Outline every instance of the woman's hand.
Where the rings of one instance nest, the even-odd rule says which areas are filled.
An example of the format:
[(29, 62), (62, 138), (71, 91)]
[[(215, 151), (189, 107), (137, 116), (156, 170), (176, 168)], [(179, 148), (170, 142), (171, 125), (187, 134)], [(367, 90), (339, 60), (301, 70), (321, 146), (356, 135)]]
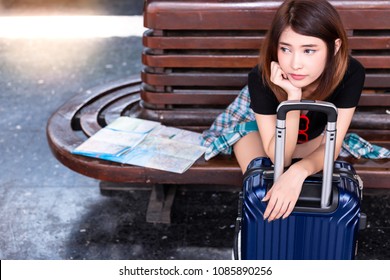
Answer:
[(283, 71), (278, 63), (272, 60), (271, 65), (271, 76), (270, 78), (271, 82), (280, 87), (284, 90), (286, 91), (289, 100), (300, 100), (302, 96), (302, 89), (296, 87), (292, 84), (288, 78), (287, 74)]
[(268, 201), (268, 204), (264, 213), (264, 220), (272, 221), (276, 219), (282, 218), (286, 218), (290, 215), (294, 208), (300, 194), (302, 187), (302, 185), (307, 176), (305, 170), (302, 170), (302, 168), (292, 165), (286, 172), (282, 174), (267, 193), (265, 197), (263, 198), (262, 202)]

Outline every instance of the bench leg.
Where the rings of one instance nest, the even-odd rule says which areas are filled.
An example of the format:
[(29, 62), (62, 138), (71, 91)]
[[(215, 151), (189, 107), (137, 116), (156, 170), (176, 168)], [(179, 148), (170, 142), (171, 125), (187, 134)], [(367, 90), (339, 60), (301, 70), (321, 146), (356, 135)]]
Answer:
[(177, 187), (176, 185), (165, 185), (157, 184), (153, 185), (150, 197), (147, 211), (146, 216), (146, 221), (150, 223), (163, 223), (167, 224), (171, 223), (171, 208), (173, 204), (174, 199)]

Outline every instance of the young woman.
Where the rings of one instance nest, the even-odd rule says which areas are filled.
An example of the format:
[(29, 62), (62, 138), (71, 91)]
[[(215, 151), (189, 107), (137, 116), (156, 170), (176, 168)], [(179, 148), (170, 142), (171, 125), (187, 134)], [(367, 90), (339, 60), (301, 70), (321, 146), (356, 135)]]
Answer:
[[(331, 101), (338, 109), (337, 133), (335, 157), (339, 154), (342, 144), (361, 94), (365, 77), (364, 68), (358, 61), (348, 55), (347, 37), (338, 13), (332, 5), (325, 0), (285, 0), (277, 11), (261, 49), (259, 64), (248, 74), (248, 86), (244, 88), (233, 103), (216, 120), (209, 130), (204, 132), (204, 145), (209, 147), (206, 153), (206, 160), (220, 152), (229, 153), (232, 147), (243, 173), (253, 158), (265, 156), (274, 161), (276, 109), (281, 101), (306, 99)], [(286, 116), (286, 138), (285, 163), (288, 168), (279, 178), (265, 196), (264, 201), (269, 201), (263, 218), (270, 221), (289, 216), (295, 205), (306, 177), (322, 170), (324, 155), (324, 131), (326, 124), (326, 117), (323, 113), (291, 111)], [(301, 159), (291, 165), (293, 158)]]

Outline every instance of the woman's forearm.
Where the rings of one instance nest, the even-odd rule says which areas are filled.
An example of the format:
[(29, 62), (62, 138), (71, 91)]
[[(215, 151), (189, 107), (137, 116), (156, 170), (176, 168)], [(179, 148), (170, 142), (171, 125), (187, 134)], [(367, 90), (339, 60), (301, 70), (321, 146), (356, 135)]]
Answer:
[[(275, 135), (276, 117), (274, 116), (268, 116), (256, 115), (256, 119), (263, 145), (264, 150), (267, 156), (274, 162), (275, 156), (275, 143), (276, 139)], [(297, 137), (298, 133), (300, 112), (298, 111), (292, 111), (287, 113), (286, 120), (285, 155), (285, 166), (290, 166), (292, 158), (297, 146)]]
[(318, 172), (322, 170), (323, 168), (324, 158), (325, 148), (325, 144), (321, 144), (318, 148), (309, 155), (303, 158), (292, 166), (290, 167), (296, 166), (293, 168), (296, 168), (300, 170), (309, 176)]
[(286, 120), (286, 127), (285, 148), (285, 154), (284, 152), (285, 157), (284, 164), (285, 166), (289, 166), (291, 163), (293, 156), (295, 149), (296, 151), (299, 126), (300, 115), (300, 111), (291, 111), (287, 113)]

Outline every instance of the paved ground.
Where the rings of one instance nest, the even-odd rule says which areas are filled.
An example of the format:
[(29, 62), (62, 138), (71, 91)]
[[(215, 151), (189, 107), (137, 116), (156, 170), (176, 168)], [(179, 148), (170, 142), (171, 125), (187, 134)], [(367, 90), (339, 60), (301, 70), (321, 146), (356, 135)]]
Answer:
[[(138, 75), (142, 66), (140, 59), (142, 45), (140, 36), (123, 38), (50, 40), (46, 39), (0, 39), (0, 239), (0, 259), (230, 259), (238, 193), (189, 192), (179, 192), (175, 200), (171, 225), (154, 225), (145, 222), (145, 211), (149, 196), (148, 192), (137, 191), (106, 197), (100, 194), (98, 181), (80, 175), (64, 167), (52, 155), (46, 142), (45, 129), (48, 118), (59, 106), (71, 97), (92, 87), (131, 75)], [(359, 237), (360, 244), (358, 259), (390, 259), (390, 197), (388, 191), (367, 191), (362, 207), (369, 217), (369, 228), (363, 231)], [(3, 14), (55, 13), (73, 10), (65, 5), (71, 2), (86, 6), (83, 13), (95, 14), (102, 9), (86, 5), (86, 1), (58, 1), (56, 5), (31, 6), (30, 1), (13, 1), (14, 5), (7, 6), (3, 0)], [(91, 1), (107, 7), (104, 14), (140, 14), (142, 7), (139, 0), (127, 1)]]

